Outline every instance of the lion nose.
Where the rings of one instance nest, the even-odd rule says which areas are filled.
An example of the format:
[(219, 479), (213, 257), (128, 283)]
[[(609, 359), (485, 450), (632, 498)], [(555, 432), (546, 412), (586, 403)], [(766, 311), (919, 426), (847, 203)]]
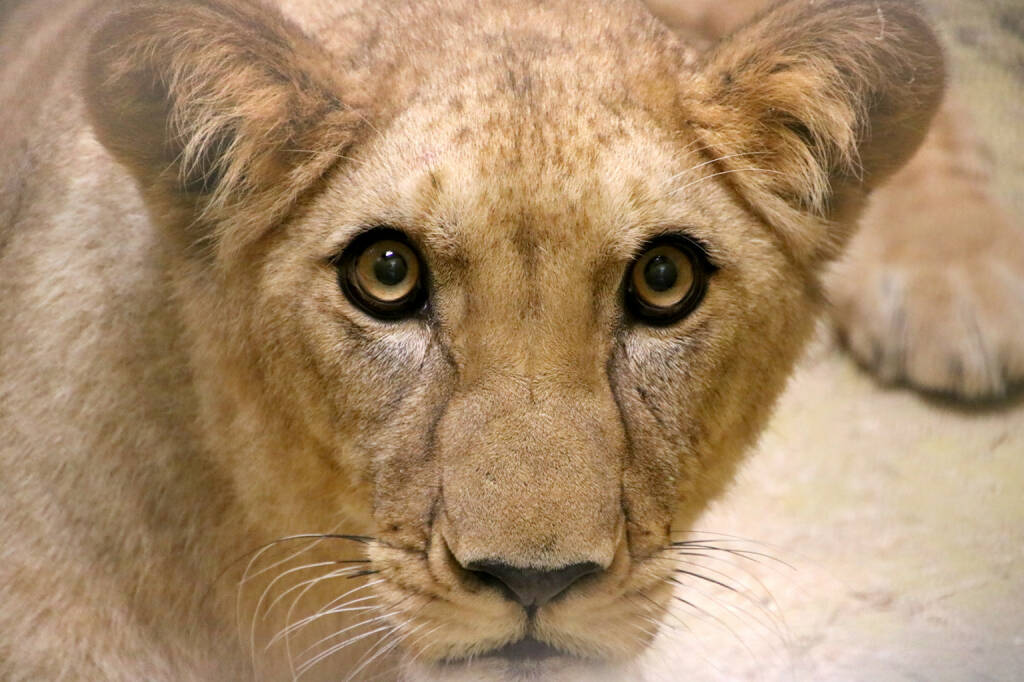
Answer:
[(532, 608), (541, 606), (561, 594), (582, 577), (600, 571), (602, 566), (594, 562), (579, 563), (553, 570), (543, 570), (518, 568), (498, 561), (478, 561), (467, 565), (467, 569), (481, 575), (486, 581), (498, 583), (513, 598), (525, 607)]

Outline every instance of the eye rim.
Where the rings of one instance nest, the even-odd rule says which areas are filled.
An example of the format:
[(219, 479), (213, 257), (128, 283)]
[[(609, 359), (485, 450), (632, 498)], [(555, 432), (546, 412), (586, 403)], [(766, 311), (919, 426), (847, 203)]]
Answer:
[[(675, 324), (688, 316), (699, 307), (706, 295), (710, 278), (718, 268), (711, 261), (704, 246), (694, 239), (684, 234), (673, 233), (660, 235), (646, 242), (631, 262), (625, 273), (624, 288), (625, 308), (635, 320), (649, 326), (663, 327)], [(634, 283), (634, 273), (637, 266), (650, 251), (666, 246), (672, 247), (681, 252), (690, 262), (693, 280), (687, 293), (674, 305), (663, 307), (655, 306), (645, 301), (636, 290)]]
[[(427, 268), (420, 252), (405, 233), (398, 229), (387, 225), (380, 225), (365, 230), (350, 241), (332, 262), (337, 272), (338, 284), (347, 300), (364, 313), (378, 320), (394, 322), (417, 316), (424, 310), (427, 298)], [(417, 279), (409, 293), (393, 301), (388, 301), (378, 298), (367, 292), (359, 280), (358, 267), (359, 261), (366, 251), (378, 243), (387, 241), (394, 242), (406, 248), (416, 259), (415, 268)]]

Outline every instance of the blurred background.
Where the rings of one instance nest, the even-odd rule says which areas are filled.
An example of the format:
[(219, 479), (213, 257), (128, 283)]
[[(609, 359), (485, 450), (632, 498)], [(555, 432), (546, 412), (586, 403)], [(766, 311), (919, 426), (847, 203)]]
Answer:
[(1024, 0), (926, 0), (946, 40), (950, 55), (953, 91), (973, 117), (978, 135), (992, 159), (995, 172), (995, 192), (1015, 216), (1019, 226), (1024, 215)]

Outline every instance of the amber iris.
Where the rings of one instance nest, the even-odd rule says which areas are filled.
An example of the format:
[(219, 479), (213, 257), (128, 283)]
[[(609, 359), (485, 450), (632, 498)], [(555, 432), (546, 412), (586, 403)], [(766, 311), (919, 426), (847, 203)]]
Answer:
[(657, 325), (670, 324), (683, 318), (699, 305), (705, 293), (708, 279), (713, 270), (702, 248), (687, 238), (673, 236), (657, 240), (650, 244), (633, 263), (627, 275), (626, 286), (626, 303), (628, 308), (640, 322)]

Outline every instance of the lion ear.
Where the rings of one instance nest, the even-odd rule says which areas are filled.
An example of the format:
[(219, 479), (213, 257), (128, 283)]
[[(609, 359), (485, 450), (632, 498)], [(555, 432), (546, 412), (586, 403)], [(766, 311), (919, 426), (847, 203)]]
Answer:
[(722, 42), (704, 59), (687, 113), (698, 134), (722, 167), (723, 175), (771, 225), (779, 229), (796, 255), (813, 261), (834, 255), (847, 237), (869, 191), (906, 162), (921, 143), (944, 89), (944, 62), (941, 47), (916, 4), (910, 0), (790, 0), (778, 5)]
[(295, 26), (271, 9), (236, 0), (180, 0), (135, 3), (109, 17), (92, 40), (86, 66), (85, 94), (88, 110), (99, 140), (136, 175), (148, 196), (196, 209), (199, 220), (223, 230), (225, 221), (253, 232), (282, 215), (297, 195), (325, 171), (356, 138), (365, 119), (359, 108), (360, 90), (336, 74), (328, 57)]

